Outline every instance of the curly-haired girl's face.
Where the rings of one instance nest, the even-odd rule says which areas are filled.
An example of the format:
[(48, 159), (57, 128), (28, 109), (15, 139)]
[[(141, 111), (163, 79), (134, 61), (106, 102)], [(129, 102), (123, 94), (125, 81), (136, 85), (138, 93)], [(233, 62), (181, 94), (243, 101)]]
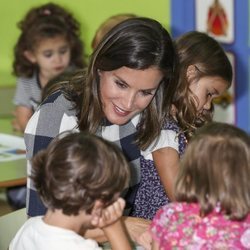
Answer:
[(112, 71), (99, 71), (100, 79), (100, 92), (102, 104), (103, 111), (107, 119), (112, 123), (118, 125), (122, 125), (126, 123), (131, 119), (137, 114), (142, 112), (149, 104), (153, 98), (162, 79), (163, 75), (161, 71), (155, 68), (149, 68), (144, 70), (140, 70), (132, 69), (126, 67), (122, 67)]
[(69, 66), (70, 60), (71, 55), (70, 46), (67, 40), (62, 36), (58, 36), (51, 38), (45, 38), (40, 41), (35, 47), (34, 51), (26, 51), (25, 54), (27, 59), (31, 62), (38, 65), (39, 69), (39, 75), (46, 79), (48, 81), (57, 76), (64, 71)]

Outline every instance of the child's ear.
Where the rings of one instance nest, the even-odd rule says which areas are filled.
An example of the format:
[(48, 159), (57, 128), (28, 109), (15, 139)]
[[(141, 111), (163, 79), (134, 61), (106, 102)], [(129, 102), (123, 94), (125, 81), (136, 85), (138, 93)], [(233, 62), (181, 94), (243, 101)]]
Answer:
[(25, 50), (27, 51), (23, 51), (25, 52), (23, 53), (27, 60), (34, 64), (35, 62), (36, 64), (36, 58), (33, 52), (29, 50)]
[(194, 79), (196, 75), (196, 69), (195, 65), (189, 65), (187, 69), (186, 76), (189, 83), (193, 82), (192, 81), (192, 79)]

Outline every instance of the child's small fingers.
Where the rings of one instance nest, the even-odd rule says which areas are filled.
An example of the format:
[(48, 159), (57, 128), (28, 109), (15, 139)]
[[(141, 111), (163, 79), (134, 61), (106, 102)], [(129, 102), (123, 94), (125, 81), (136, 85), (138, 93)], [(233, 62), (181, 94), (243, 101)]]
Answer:
[(97, 226), (99, 222), (99, 218), (97, 216), (93, 216), (91, 222), (91, 223), (93, 226)]
[(109, 220), (110, 220), (113, 208), (111, 207), (110, 207), (104, 211), (104, 219), (108, 221)]
[(114, 212), (115, 214), (120, 217), (122, 215), (125, 205), (125, 201), (121, 198), (120, 198), (113, 204)]
[(113, 204), (113, 205), (108, 207), (104, 212), (104, 219), (107, 221), (113, 221), (117, 220), (118, 216), (119, 218), (121, 213), (119, 212), (117, 207), (120, 205), (116, 204)]
[(123, 198), (119, 197), (117, 201), (118, 202), (121, 209), (123, 210), (125, 207), (126, 202), (125, 201)]

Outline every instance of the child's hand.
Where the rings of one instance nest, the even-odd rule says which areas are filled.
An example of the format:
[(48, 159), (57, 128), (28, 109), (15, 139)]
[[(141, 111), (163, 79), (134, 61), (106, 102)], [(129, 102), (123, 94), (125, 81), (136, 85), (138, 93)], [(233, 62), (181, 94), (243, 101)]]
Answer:
[(116, 201), (104, 209), (103, 208), (102, 213), (100, 217), (98, 219), (97, 217), (92, 220), (92, 225), (96, 226), (94, 227), (104, 228), (114, 223), (121, 218), (125, 206), (125, 202), (124, 199), (120, 198), (119, 197)]

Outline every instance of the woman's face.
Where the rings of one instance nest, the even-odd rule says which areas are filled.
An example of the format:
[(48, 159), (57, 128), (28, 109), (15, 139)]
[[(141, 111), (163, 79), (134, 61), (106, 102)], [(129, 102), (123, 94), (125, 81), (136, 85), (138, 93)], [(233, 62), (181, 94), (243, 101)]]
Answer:
[(143, 70), (138, 70), (125, 67), (118, 68), (120, 69), (109, 71), (99, 71), (100, 81), (100, 93), (103, 111), (106, 117), (112, 124), (121, 125), (125, 124), (130, 120), (137, 114), (142, 112), (149, 104), (153, 98), (162, 79), (163, 75), (161, 71), (155, 68), (150, 68)]
[(212, 101), (214, 98), (218, 97), (224, 93), (228, 87), (228, 83), (223, 79), (220, 77), (215, 76), (213, 77), (203, 77), (197, 81), (192, 81), (190, 85), (190, 89), (195, 96), (197, 97), (195, 100), (196, 106), (198, 113), (199, 114), (203, 112), (205, 110), (210, 110)]

